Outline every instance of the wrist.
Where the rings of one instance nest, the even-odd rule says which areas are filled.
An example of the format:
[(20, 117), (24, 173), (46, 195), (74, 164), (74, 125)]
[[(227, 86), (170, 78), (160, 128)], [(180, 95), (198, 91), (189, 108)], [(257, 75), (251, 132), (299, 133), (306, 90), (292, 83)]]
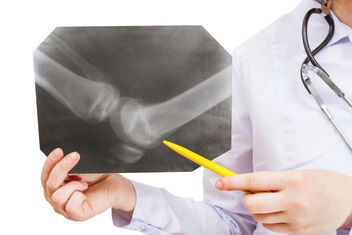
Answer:
[(114, 174), (114, 180), (112, 194), (112, 199), (111, 206), (113, 209), (117, 209), (126, 212), (132, 217), (136, 202), (136, 192), (133, 185), (129, 180), (118, 174)]
[(126, 179), (125, 180), (129, 187), (128, 188), (128, 195), (127, 197), (126, 208), (123, 210), (127, 213), (132, 217), (136, 203), (136, 192), (134, 187), (130, 180)]

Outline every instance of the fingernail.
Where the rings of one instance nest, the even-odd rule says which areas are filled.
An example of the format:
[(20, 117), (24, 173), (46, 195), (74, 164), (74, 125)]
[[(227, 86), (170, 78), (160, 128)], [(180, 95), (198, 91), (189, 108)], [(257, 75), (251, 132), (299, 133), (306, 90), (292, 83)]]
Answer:
[(223, 189), (223, 185), (224, 186), (221, 180), (216, 181), (216, 184), (215, 185), (217, 189)]
[(68, 159), (72, 161), (76, 161), (78, 158), (78, 154), (76, 152), (72, 152), (74, 153), (70, 153), (68, 156)]

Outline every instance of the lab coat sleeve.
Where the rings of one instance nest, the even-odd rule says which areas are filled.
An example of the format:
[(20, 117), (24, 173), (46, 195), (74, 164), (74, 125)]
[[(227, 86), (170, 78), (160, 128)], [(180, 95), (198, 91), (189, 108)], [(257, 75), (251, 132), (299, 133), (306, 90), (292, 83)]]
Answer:
[[(164, 189), (150, 186), (140, 183), (132, 181), (135, 188), (137, 197), (135, 209), (132, 217), (122, 211), (114, 209), (112, 211), (113, 222), (115, 226), (121, 227), (127, 229), (140, 231), (147, 234), (190, 234), (194, 235), (201, 234), (232, 234), (247, 235), (252, 233), (256, 226), (256, 223), (245, 209), (241, 200), (243, 192), (239, 191), (224, 192), (216, 190), (214, 186), (216, 180), (221, 178), (208, 170), (204, 170), (203, 180), (204, 188), (204, 201), (196, 201), (192, 199), (175, 196)], [(234, 58), (232, 90), (232, 149), (215, 159), (214, 161), (231, 170), (238, 173), (252, 172), (252, 151), (250, 119), (246, 111), (245, 97), (242, 87), (242, 82), (236, 59)]]

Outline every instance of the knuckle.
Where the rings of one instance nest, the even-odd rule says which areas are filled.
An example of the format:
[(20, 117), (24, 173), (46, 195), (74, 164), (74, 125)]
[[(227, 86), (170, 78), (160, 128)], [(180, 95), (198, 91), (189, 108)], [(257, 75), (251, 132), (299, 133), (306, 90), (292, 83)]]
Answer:
[(54, 205), (60, 205), (61, 203), (61, 199), (60, 195), (57, 194), (59, 193), (55, 193), (51, 196), (51, 200)]
[(222, 182), (223, 183), (225, 187), (229, 184), (233, 182), (233, 180), (231, 176), (227, 176), (225, 177), (221, 179), (220, 178), (220, 182)]
[(61, 172), (66, 172), (68, 168), (67, 164), (68, 165), (67, 161), (64, 161), (67, 159), (62, 160), (58, 165), (57, 163), (57, 169)]
[(247, 183), (248, 187), (252, 188), (256, 186), (256, 183), (257, 181), (254, 174), (249, 174), (246, 180), (246, 185)]
[(61, 214), (63, 213), (59, 210), (59, 209), (54, 206), (53, 205), (53, 209), (56, 213)]
[[(305, 213), (307, 209), (307, 205), (304, 199), (296, 198), (294, 199), (289, 202), (289, 207), (290, 205), (291, 210), (298, 211), (299, 211), (300, 214), (304, 214)], [(296, 217), (297, 220), (300, 220), (300, 217)]]
[[(46, 188), (48, 193), (50, 194), (50, 192), (54, 192), (56, 188), (52, 185), (49, 183), (47, 183)], [(46, 195), (49, 196), (51, 195)]]
[(69, 214), (72, 218), (76, 218), (77, 217), (76, 213), (77, 215), (78, 208), (76, 207), (67, 207), (66, 210), (67, 214)]
[(53, 153), (49, 154), (49, 155), (46, 159), (45, 163), (43, 163), (47, 166), (49, 166), (55, 163), (55, 160), (53, 156)]
[(302, 184), (304, 181), (304, 177), (302, 173), (298, 172), (289, 172), (291, 173), (286, 176), (286, 182), (288, 185), (295, 186), (302, 186)]

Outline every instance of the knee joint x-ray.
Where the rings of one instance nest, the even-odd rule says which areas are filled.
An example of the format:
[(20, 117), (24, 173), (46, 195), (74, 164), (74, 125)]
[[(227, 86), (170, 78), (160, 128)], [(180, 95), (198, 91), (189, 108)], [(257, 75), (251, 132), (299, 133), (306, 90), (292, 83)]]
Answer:
[(56, 147), (61, 147), (65, 153), (76, 151), (81, 154), (81, 160), (71, 173), (133, 172), (189, 171), (196, 169), (197, 165), (179, 156), (161, 143), (165, 139), (177, 143), (210, 159), (217, 157), (230, 149), (231, 145), (231, 57), (211, 35), (201, 26), (121, 26), (117, 27), (58, 27), (45, 39), (33, 53), (35, 76), (40, 144), (41, 150), (46, 154)]

